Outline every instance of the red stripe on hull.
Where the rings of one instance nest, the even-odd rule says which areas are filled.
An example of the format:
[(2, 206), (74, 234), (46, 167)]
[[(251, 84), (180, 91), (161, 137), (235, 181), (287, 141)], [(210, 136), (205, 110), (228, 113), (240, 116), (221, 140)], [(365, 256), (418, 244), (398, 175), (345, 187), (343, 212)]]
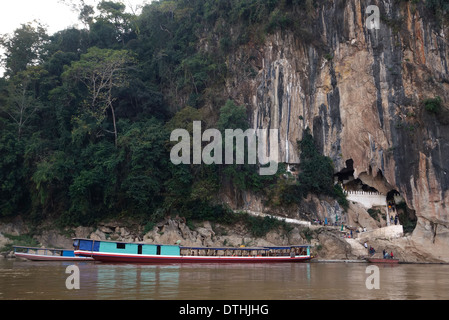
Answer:
[(308, 256), (290, 258), (292, 257), (229, 257), (185, 256), (152, 256), (130, 255), (119, 255), (90, 252), (77, 252), (77, 254), (91, 257), (98, 261), (105, 262), (114, 262), (137, 263), (259, 263), (300, 262), (304, 262), (312, 259)]
[(29, 260), (38, 261), (87, 261), (92, 260), (92, 259), (86, 256), (80, 257), (71, 257), (61, 256), (41, 255), (33, 254), (19, 253), (15, 253), (15, 256), (19, 258), (24, 258)]

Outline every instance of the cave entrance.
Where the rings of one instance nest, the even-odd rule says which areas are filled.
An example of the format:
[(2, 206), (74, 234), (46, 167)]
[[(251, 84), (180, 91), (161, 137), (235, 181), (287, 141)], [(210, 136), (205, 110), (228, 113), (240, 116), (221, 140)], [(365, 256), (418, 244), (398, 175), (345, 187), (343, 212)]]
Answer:
[(405, 200), (397, 190), (393, 189), (387, 193), (387, 203), (390, 219), (390, 225), (401, 224), (403, 228), (404, 233), (411, 233), (415, 229), (417, 221), (415, 210), (409, 208), (407, 205)]
[(345, 161), (346, 167), (339, 172), (334, 175), (335, 183), (341, 184), (345, 191), (357, 191), (374, 192), (378, 192), (377, 189), (365, 183), (359, 178), (355, 179), (354, 176), (353, 160), (351, 159)]
[(386, 224), (391, 225), (399, 224), (403, 226), (404, 233), (410, 233), (415, 229), (417, 220), (415, 212), (406, 205), (406, 201), (397, 190), (392, 188), (383, 176), (382, 172), (379, 169), (375, 177), (370, 166), (368, 172), (362, 172), (358, 178), (354, 178), (354, 161), (351, 159), (345, 161), (346, 167), (334, 175), (334, 182), (341, 185), (347, 196), (348, 200), (360, 203), (364, 206), (372, 217), (379, 221), (378, 212)]
[(387, 202), (388, 204), (395, 205), (405, 201), (398, 191), (393, 189), (394, 190), (390, 190), (387, 194), (387, 198), (386, 196)]
[(343, 185), (353, 180), (354, 180), (354, 178), (353, 173), (354, 175), (353, 160), (351, 159), (347, 160), (346, 159), (345, 165), (346, 163), (346, 167), (344, 168), (339, 172), (334, 175), (335, 180), (337, 180), (336, 183), (340, 183)]
[(400, 193), (396, 190), (390, 190), (387, 194), (386, 198), (387, 204), (388, 213), (390, 221), (389, 222), (390, 225), (395, 225), (400, 224), (398, 211), (396, 205), (397, 207), (397, 204), (401, 203), (405, 200), (400, 196)]

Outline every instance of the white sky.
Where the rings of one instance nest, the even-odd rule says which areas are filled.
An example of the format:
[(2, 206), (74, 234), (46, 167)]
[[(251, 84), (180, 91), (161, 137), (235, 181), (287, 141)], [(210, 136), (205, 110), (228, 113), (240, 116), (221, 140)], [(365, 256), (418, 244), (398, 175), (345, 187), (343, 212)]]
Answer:
[[(79, 25), (78, 16), (78, 12), (74, 11), (69, 3), (79, 3), (79, 0), (0, 0), (0, 35), (7, 34), (11, 34), (14, 30), (18, 28), (23, 24), (36, 20), (46, 27), (48, 35), (51, 35), (56, 32), (71, 26)], [(112, 0), (116, 2), (121, 2), (134, 9), (134, 10), (143, 4), (151, 2), (151, 0)], [(90, 4), (95, 7), (101, 0), (84, 0), (85, 3)], [(3, 69), (0, 65), (0, 77), (3, 73)], [(3, 51), (0, 47), (0, 56)]]
[(40, 21), (44, 25), (48, 26), (47, 32), (51, 34), (59, 30), (64, 29), (69, 26), (77, 23), (77, 14), (71, 10), (69, 6), (59, 3), (58, 0), (43, 0), (39, 1), (33, 0), (23, 0), (7, 1), (3, 0), (0, 13), (0, 34), (11, 33), (22, 24), (36, 20)]
[[(70, 26), (78, 24), (78, 12), (73, 12), (71, 6), (63, 3), (79, 3), (79, 0), (14, 0), (10, 1), (6, 0), (2, 0), (0, 8), (0, 34), (11, 33), (16, 29), (20, 27), (21, 24), (37, 20), (48, 27), (47, 31), (50, 35), (57, 31), (62, 30)], [(123, 0), (119, 1), (115, 0), (114, 1), (123, 3), (134, 8), (142, 4), (152, 2), (148, 0)], [(96, 6), (101, 0), (85, 0), (86, 3)]]

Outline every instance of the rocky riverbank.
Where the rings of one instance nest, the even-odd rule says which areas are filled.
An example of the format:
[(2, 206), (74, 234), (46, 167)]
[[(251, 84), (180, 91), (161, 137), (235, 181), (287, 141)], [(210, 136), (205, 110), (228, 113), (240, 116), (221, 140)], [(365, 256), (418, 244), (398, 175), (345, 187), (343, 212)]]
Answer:
[[(100, 240), (112, 240), (128, 242), (136, 242), (174, 244), (201, 246), (260, 246), (302, 244), (311, 244), (314, 257), (319, 261), (356, 261), (364, 258), (366, 254), (362, 243), (354, 239), (345, 237), (340, 227), (313, 225), (309, 227), (300, 225), (292, 225), (288, 232), (281, 230), (272, 230), (262, 237), (254, 237), (245, 225), (239, 222), (233, 226), (207, 222), (187, 223), (185, 219), (180, 217), (168, 217), (154, 226), (151, 230), (146, 232), (143, 226), (131, 221), (121, 220), (113, 220), (102, 222), (96, 227), (79, 227), (72, 229), (67, 228), (62, 230), (53, 228), (50, 222), (44, 223), (38, 227), (32, 227), (19, 216), (11, 220), (0, 222), (0, 249), (5, 257), (12, 257), (11, 248), (23, 241), (24, 237), (28, 240), (32, 239), (36, 246), (59, 248), (72, 248), (72, 238), (88, 238)], [(374, 247), (378, 253), (384, 249), (394, 252), (396, 257), (405, 262), (445, 262), (434, 255), (426, 254), (426, 250), (420, 246), (409, 236), (392, 239), (369, 239), (369, 245)]]
[[(172, 244), (179, 243), (183, 245), (206, 246), (254, 246), (300, 244), (306, 243), (303, 229), (295, 227), (288, 233), (277, 230), (270, 231), (263, 237), (253, 237), (242, 223), (231, 226), (207, 222), (189, 223), (189, 227), (184, 218), (176, 217), (172, 218), (168, 217), (154, 226), (152, 230), (145, 232), (144, 226), (136, 224), (131, 221), (119, 220), (104, 221), (96, 227), (79, 227), (72, 229), (68, 228), (61, 230), (51, 228), (49, 222), (37, 228), (34, 228), (32, 238), (38, 246), (61, 248), (70, 248), (72, 244), (72, 238), (87, 238), (101, 240), (113, 240), (128, 242), (138, 242)], [(0, 248), (8, 248), (17, 243), (26, 235), (30, 234), (31, 228), (19, 217), (18, 217), (11, 221), (0, 223)]]

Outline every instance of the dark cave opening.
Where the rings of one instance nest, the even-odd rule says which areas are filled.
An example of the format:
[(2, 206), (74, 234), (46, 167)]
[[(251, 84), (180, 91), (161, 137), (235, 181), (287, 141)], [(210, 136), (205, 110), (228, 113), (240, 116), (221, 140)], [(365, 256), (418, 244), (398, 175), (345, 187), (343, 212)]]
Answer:
[[(386, 195), (387, 210), (389, 211), (390, 220), (390, 224), (400, 223), (403, 227), (404, 233), (410, 233), (415, 229), (417, 221), (415, 211), (409, 208), (406, 203), (405, 199), (401, 196), (400, 192), (395, 189), (390, 189)], [(356, 191), (375, 192), (379, 192), (377, 189), (365, 183), (359, 178), (354, 178), (354, 162), (351, 158), (345, 161), (346, 167), (334, 174), (334, 181), (342, 186), (345, 191)], [(383, 183), (385, 187), (389, 188), (389, 185), (386, 181), (381, 171), (379, 170), (376, 176), (377, 181), (384, 181)], [(369, 176), (374, 175), (370, 166), (368, 172)], [(395, 220), (397, 215), (397, 222)], [(382, 189), (386, 190), (383, 186)]]
[(350, 159), (345, 161), (346, 167), (344, 168), (334, 175), (335, 183), (339, 183), (343, 186), (344, 190), (351, 191), (377, 192), (378, 190), (362, 182), (362, 180), (358, 178), (356, 180), (354, 177), (354, 169), (353, 165), (354, 163), (352, 159)]
[(389, 209), (393, 213), (393, 217), (397, 216), (399, 224), (403, 226), (404, 233), (411, 233), (415, 228), (417, 223), (417, 219), (415, 210), (409, 208), (407, 205), (405, 200), (397, 190), (393, 189), (387, 193), (387, 204)]

